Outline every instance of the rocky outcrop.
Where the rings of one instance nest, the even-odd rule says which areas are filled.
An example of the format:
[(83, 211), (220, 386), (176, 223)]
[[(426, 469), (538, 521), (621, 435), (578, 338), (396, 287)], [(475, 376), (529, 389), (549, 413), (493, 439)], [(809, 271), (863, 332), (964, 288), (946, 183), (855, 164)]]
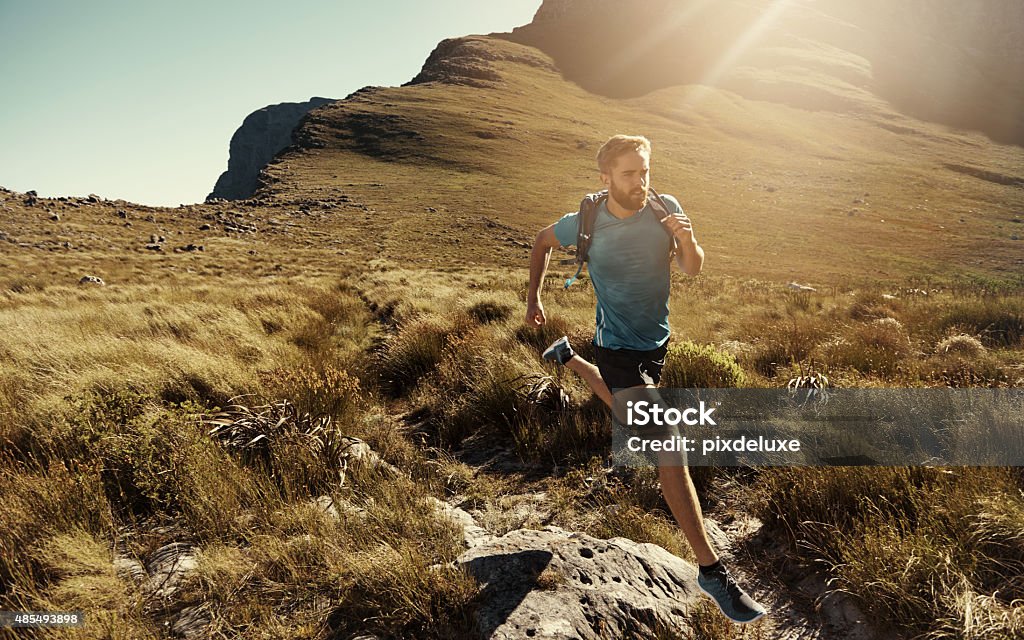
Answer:
[(314, 97), (308, 101), (300, 103), (283, 103), (262, 108), (248, 115), (232, 137), (230, 144), (228, 168), (218, 179), (214, 188), (207, 198), (208, 201), (217, 198), (232, 200), (244, 199), (252, 196), (257, 188), (259, 173), (274, 156), (292, 143), (292, 133), (302, 119), (309, 111), (334, 101), (328, 98)]
[(479, 526), (468, 512), (432, 498), (435, 513), (461, 527), (465, 549), (455, 562), (474, 576), (481, 585), (480, 604), (475, 616), (482, 638), (489, 640), (518, 640), (524, 638), (544, 638), (564, 640), (596, 640), (604, 638), (656, 638), (690, 630), (689, 608), (701, 599), (695, 583), (696, 567), (654, 544), (635, 542), (626, 538), (603, 539), (549, 525), (540, 530), (517, 529), (498, 537)]
[(546, 69), (555, 70), (549, 58), (522, 48), (497, 47), (487, 38), (476, 36), (467, 37), (447, 39), (440, 42), (428, 57), (420, 73), (409, 82), (405, 86), (434, 82), (472, 86), (485, 89), (502, 78), (492, 63), (501, 59)]
[(520, 529), (478, 543), (462, 554), (456, 561), (478, 579), (482, 585), (481, 604), (477, 612), (477, 621), (483, 637), (493, 640), (544, 638), (595, 640), (603, 638), (656, 638), (673, 633), (681, 635), (690, 628), (686, 611), (701, 598), (694, 580), (696, 573), (693, 566), (656, 545), (617, 538), (606, 540), (549, 526), (541, 530)]

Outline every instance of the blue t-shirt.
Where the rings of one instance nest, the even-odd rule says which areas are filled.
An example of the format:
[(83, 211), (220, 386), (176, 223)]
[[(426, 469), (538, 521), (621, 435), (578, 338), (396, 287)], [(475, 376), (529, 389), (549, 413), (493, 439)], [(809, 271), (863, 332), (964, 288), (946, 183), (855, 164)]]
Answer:
[[(618, 219), (609, 212), (606, 203), (602, 202), (598, 207), (587, 267), (597, 296), (595, 344), (609, 349), (652, 350), (664, 344), (670, 336), (668, 301), (670, 286), (670, 256), (671, 240), (649, 203), (643, 209), (626, 219)], [(578, 211), (565, 215), (555, 223), (554, 231), (561, 246), (576, 245)], [(662, 194), (668, 208), (680, 214), (683, 210), (675, 197)]]

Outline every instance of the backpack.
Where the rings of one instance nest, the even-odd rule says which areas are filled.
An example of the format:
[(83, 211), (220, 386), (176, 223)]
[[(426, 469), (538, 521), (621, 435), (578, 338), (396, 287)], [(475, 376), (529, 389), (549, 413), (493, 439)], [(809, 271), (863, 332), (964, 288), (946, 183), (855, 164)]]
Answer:
[[(585, 264), (589, 259), (589, 249), (591, 245), (597, 214), (598, 206), (608, 198), (608, 190), (603, 190), (599, 192), (588, 194), (582, 199), (578, 213), (578, 223), (576, 249), (575, 258), (560, 261), (560, 264), (570, 265), (577, 264), (576, 273), (570, 278), (565, 281), (564, 288), (566, 289), (577, 280)], [(654, 214), (660, 222), (672, 213), (660, 195), (653, 188), (649, 188), (649, 196), (648, 201)], [(674, 256), (676, 250), (673, 234), (663, 223), (662, 228), (673, 242), (670, 257)]]

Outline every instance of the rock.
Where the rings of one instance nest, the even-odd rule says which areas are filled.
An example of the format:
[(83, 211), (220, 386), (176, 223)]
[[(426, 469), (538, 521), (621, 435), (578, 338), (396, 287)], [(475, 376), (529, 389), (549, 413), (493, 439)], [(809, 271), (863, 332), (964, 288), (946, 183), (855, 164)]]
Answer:
[(171, 628), (171, 633), (176, 636), (185, 638), (187, 640), (203, 638), (207, 638), (207, 628), (211, 620), (205, 606), (201, 605), (199, 606), (191, 606), (183, 608), (177, 615), (175, 620)]
[(206, 223), (200, 225), (199, 230), (202, 231), (206, 231), (211, 229), (211, 225)]
[(230, 142), (228, 168), (218, 179), (206, 202), (210, 203), (250, 198), (258, 187), (260, 171), (282, 150), (292, 144), (292, 132), (309, 111), (334, 101), (328, 98), (314, 97), (308, 101), (300, 103), (283, 103), (262, 108), (250, 114), (234, 134)]
[(696, 570), (694, 566), (653, 544), (639, 543), (623, 538), (603, 540), (581, 533), (571, 533), (556, 527), (546, 527), (541, 531), (521, 529), (484, 541), (461, 554), (456, 562), (477, 578), (483, 587), (476, 620), (485, 639), (547, 638), (597, 640), (603, 638), (656, 637), (656, 627), (669, 628), (684, 637), (689, 630), (686, 611), (701, 598), (695, 582)]
[(60, 215), (56, 212), (55, 212), (50, 216), (50, 220), (55, 221), (60, 221)]
[(88, 284), (95, 284), (101, 286), (105, 286), (105, 283), (103, 279), (97, 276), (85, 275), (79, 281), (79, 285)]
[(355, 437), (346, 436), (341, 438), (340, 455), (347, 465), (354, 463), (363, 464), (370, 468), (394, 475), (401, 475), (400, 471), (395, 467), (381, 458), (365, 441)]
[(145, 565), (147, 572), (150, 576), (146, 589), (155, 596), (166, 598), (175, 594), (185, 576), (196, 568), (198, 564), (195, 554), (196, 548), (187, 543), (173, 542), (159, 548), (150, 555)]
[(87, 201), (90, 203), (98, 203), (102, 200), (98, 195), (94, 194), (89, 194), (87, 197)]
[(163, 248), (162, 245), (154, 243), (150, 243), (145, 245), (146, 250), (158, 251), (162, 251)]
[(124, 210), (122, 209), (118, 209), (117, 212), (118, 217), (123, 219), (127, 219), (128, 217), (128, 213)]
[(816, 290), (815, 288), (794, 282), (791, 282), (787, 285), (789, 289), (798, 291), (809, 292), (815, 292)]
[(29, 190), (24, 194), (29, 197), (33, 197), (33, 198), (38, 196), (37, 191), (33, 190)]
[(463, 544), (467, 549), (477, 546), (494, 537), (490, 532), (478, 525), (472, 515), (462, 509), (453, 506), (430, 495), (428, 499), (437, 513), (462, 528)]

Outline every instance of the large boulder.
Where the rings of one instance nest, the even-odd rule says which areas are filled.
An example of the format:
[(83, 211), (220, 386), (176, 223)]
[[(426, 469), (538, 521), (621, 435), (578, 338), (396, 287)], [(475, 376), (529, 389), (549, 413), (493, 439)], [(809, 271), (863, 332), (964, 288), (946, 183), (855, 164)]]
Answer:
[(617, 538), (606, 540), (550, 526), (540, 530), (518, 529), (501, 536), (477, 541), (456, 560), (482, 583), (482, 600), (478, 613), (478, 623), (484, 638), (499, 640), (534, 638), (597, 640), (604, 638), (654, 638), (670, 629), (681, 634), (689, 629), (686, 610), (701, 598), (695, 582), (696, 570), (694, 566), (656, 545)]

